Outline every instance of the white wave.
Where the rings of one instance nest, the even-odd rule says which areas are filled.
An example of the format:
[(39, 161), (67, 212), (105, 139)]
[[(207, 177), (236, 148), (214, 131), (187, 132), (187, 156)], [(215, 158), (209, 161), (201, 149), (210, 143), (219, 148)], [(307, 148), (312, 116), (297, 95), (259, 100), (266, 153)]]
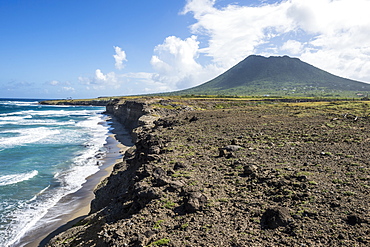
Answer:
[(74, 126), (76, 122), (72, 119), (68, 121), (59, 121), (51, 119), (35, 119), (29, 118), (29, 119), (21, 117), (8, 117), (8, 119), (2, 119), (0, 116), (0, 125), (11, 125), (32, 126), (36, 125), (43, 126), (66, 126), (71, 125), (69, 126)]
[(0, 101), (0, 104), (3, 105), (8, 105), (25, 106), (31, 106), (38, 105), (38, 101), (12, 101), (8, 100), (10, 101)]
[[(46, 138), (39, 140), (38, 143), (43, 144), (55, 144), (59, 145), (60, 144), (79, 145), (90, 146), (86, 143), (92, 143), (94, 142), (91, 137), (92, 137), (92, 133), (89, 133), (89, 131), (84, 129), (77, 129), (74, 127), (70, 128), (66, 128), (58, 129), (59, 133), (55, 132), (52, 136), (49, 136)], [(86, 141), (86, 142), (85, 144), (84, 141)]]
[(33, 197), (29, 200), (29, 202), (34, 201), (38, 198), (38, 196), (42, 195), (42, 194), (50, 188), (50, 185), (49, 185), (43, 189), (39, 192)]
[(66, 121), (47, 120), (38, 120), (34, 119), (36, 120), (30, 120), (15, 122), (1, 122), (0, 120), (0, 124), (11, 124), (25, 126), (36, 126), (34, 125), (43, 126), (68, 126), (68, 125), (73, 127), (76, 122), (72, 120)]
[(1, 133), (15, 133), (19, 134), (18, 136), (10, 137), (1, 137), (0, 140), (0, 148), (7, 148), (11, 147), (24, 145), (26, 144), (35, 143), (50, 136), (55, 135), (60, 133), (61, 132), (57, 129), (51, 129), (44, 127), (40, 127), (36, 128), (31, 128), (27, 129), (17, 130), (2, 131)]
[(19, 116), (14, 115), (12, 116), (1, 116), (0, 119), (2, 121), (18, 121), (26, 119), (29, 119), (33, 117), (31, 115), (27, 115)]
[(63, 121), (49, 120), (40, 120), (35, 119), (31, 120), (21, 121), (14, 124), (25, 126), (26, 125), (39, 125), (48, 126), (52, 125), (59, 126), (74, 125), (76, 122), (73, 120), (66, 121), (62, 122)]
[[(68, 121), (62, 121), (57, 118), (70, 117), (87, 117), (96, 115), (102, 111), (100, 110), (89, 110), (85, 109), (77, 110), (68, 110), (70, 109), (63, 110), (58, 109), (54, 110), (31, 110), (19, 111), (8, 113), (0, 113), (0, 125), (10, 124), (17, 125), (67, 125), (76, 123), (71, 119)], [(52, 119), (56, 117), (57, 119)]]
[(28, 115), (33, 116), (44, 116), (53, 117), (74, 116), (84, 116), (95, 115), (103, 111), (99, 110), (90, 110), (86, 109), (76, 110), (63, 110), (58, 109), (54, 110), (31, 110), (19, 111), (8, 113), (1, 113), (0, 115), (0, 119), (1, 117), (16, 116), (24, 116)]
[(36, 170), (26, 173), (9, 175), (1, 176), (0, 177), (0, 186), (2, 186), (14, 184), (24, 181), (28, 180), (34, 177), (38, 174), (38, 171)]

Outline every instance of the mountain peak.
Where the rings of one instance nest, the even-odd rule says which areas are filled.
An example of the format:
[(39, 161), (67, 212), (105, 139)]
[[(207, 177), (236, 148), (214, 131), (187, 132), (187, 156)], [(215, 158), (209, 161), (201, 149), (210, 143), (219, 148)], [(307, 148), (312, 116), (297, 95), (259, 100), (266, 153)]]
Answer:
[(260, 55), (249, 55), (248, 57), (243, 60), (243, 61), (248, 60), (258, 59), (267, 61), (276, 60), (295, 60), (302, 61), (299, 58), (291, 57), (287, 55), (279, 56), (271, 56), (267, 57)]

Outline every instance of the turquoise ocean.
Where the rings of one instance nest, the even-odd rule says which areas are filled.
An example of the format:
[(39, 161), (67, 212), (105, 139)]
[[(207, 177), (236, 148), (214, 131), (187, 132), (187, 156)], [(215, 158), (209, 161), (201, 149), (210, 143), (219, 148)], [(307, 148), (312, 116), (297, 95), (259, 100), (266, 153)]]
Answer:
[[(59, 106), (38, 105), (38, 100), (0, 99), (0, 247), (22, 246), (19, 240), (31, 232), (43, 227), (47, 221), (53, 221), (53, 218), (45, 219), (46, 215), (61, 199), (78, 191), (86, 181), (87, 177), (99, 171), (99, 162), (105, 156), (107, 151), (105, 145), (109, 131), (109, 127), (105, 121), (106, 117), (103, 113), (105, 107)], [(66, 203), (65, 207), (59, 208), (65, 213), (73, 209), (73, 203)]]

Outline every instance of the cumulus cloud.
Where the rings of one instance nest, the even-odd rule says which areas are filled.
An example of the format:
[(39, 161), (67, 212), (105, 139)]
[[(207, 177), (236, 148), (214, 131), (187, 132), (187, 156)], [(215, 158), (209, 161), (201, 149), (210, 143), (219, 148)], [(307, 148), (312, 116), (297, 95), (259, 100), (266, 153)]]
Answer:
[(283, 50), (287, 51), (291, 54), (295, 54), (294, 55), (301, 53), (303, 49), (303, 44), (301, 42), (294, 40), (289, 40), (285, 42), (281, 48), (281, 50)]
[(127, 61), (125, 50), (124, 52), (120, 47), (116, 46), (114, 46), (114, 47), (116, 54), (114, 55), (113, 56), (115, 60), (115, 67), (120, 70), (124, 68), (124, 66), (123, 62), (126, 61)]
[(114, 72), (110, 72), (106, 74), (103, 73), (100, 69), (96, 69), (94, 77), (79, 77), (79, 82), (84, 85), (86, 85), (88, 90), (103, 90), (107, 88), (111, 88), (116, 89), (120, 88), (121, 84), (125, 83), (124, 82), (121, 75), (118, 75)]
[(106, 82), (108, 80), (108, 76), (103, 74), (103, 72), (99, 69), (98, 68), (95, 72), (95, 75), (96, 81), (101, 81)]
[(174, 36), (167, 37), (163, 43), (155, 47), (154, 51), (156, 55), (152, 55), (151, 63), (156, 72), (152, 79), (157, 83), (162, 83), (162, 89), (167, 91), (170, 90), (181, 89), (200, 84), (206, 79), (210, 79), (218, 73), (220, 72), (220, 69), (214, 66), (203, 66), (196, 61), (199, 55), (199, 42), (194, 35), (183, 40)]
[(159, 45), (155, 47), (154, 51), (157, 55), (152, 56), (151, 63), (153, 67), (157, 72), (157, 80), (162, 82), (169, 86), (167, 88), (179, 87), (183, 84), (191, 83), (192, 78), (192, 73), (198, 71), (202, 68), (195, 60), (198, 54), (198, 47), (199, 43), (196, 36), (193, 36), (184, 40), (181, 39), (174, 36), (170, 36), (165, 39), (164, 43)]
[[(333, 1), (325, 0), (315, 0), (308, 2), (301, 2), (297, 1), (292, 1), (291, 6), (287, 13), (295, 22), (298, 27), (313, 35), (308, 45), (314, 48), (313, 50), (306, 50), (299, 56), (303, 59), (320, 67), (338, 75), (366, 81), (370, 83), (370, 43), (367, 41), (370, 40), (370, 20), (366, 10), (370, 8), (370, 1), (364, 0), (359, 0), (355, 2), (348, 0), (337, 0)], [(301, 16), (308, 15), (310, 18)]]
[(205, 35), (208, 39), (208, 43), (206, 47), (202, 49), (202, 52), (211, 57), (215, 63), (223, 67), (230, 67), (240, 61), (248, 55), (256, 53), (258, 46), (264, 44), (281, 33), (287, 32), (292, 29), (293, 21), (284, 14), (290, 6), (285, 2), (281, 4), (268, 5), (264, 5), (260, 7), (254, 7), (230, 5), (220, 9), (214, 7), (215, 1), (205, 0), (189, 0), (186, 5), (183, 14), (192, 13), (197, 22), (191, 26), (191, 30), (194, 34)]

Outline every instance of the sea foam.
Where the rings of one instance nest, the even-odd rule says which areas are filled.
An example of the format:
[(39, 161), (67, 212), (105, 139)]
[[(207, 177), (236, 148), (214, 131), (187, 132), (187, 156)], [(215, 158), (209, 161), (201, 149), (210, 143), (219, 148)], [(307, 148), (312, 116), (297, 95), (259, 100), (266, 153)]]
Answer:
[(9, 137), (0, 137), (0, 148), (8, 148), (16, 146), (19, 146), (32, 143), (35, 143), (41, 140), (60, 133), (60, 131), (56, 129), (51, 129), (44, 127), (40, 127), (38, 128), (33, 128), (16, 130), (0, 131), (0, 135), (2, 133), (7, 133), (18, 134), (17, 136)]
[(37, 170), (33, 170), (33, 171), (27, 173), (15, 174), (10, 175), (0, 176), (0, 186), (4, 186), (18, 183), (24, 181), (28, 180), (38, 175), (38, 171)]

